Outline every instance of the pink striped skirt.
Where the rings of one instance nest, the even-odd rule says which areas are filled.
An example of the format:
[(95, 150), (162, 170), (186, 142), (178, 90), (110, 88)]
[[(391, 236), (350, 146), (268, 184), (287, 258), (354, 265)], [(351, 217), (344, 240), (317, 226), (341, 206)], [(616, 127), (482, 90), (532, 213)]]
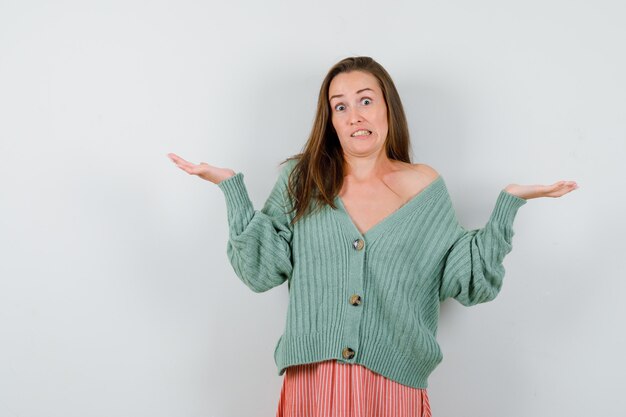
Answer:
[(285, 371), (276, 417), (431, 417), (428, 395), (426, 389), (418, 389), (400, 384), (357, 364), (344, 364), (335, 360), (329, 360), (321, 362), (288, 367)]

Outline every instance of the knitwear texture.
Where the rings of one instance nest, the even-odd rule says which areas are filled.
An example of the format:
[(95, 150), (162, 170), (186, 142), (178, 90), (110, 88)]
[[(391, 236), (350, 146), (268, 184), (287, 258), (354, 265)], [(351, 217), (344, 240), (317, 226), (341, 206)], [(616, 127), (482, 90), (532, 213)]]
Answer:
[[(512, 250), (513, 224), (518, 208), (525, 204), (526, 200), (501, 190), (487, 224), (481, 229), (467, 230), (459, 224), (444, 180), (441, 175), (397, 210), (362, 234), (353, 223), (338, 195), (335, 199), (336, 211), (328, 206), (290, 226), (293, 213), (288, 213), (287, 178), (297, 161), (291, 159), (281, 168), (279, 177), (261, 211), (253, 208), (241, 172), (217, 184), (225, 196), (229, 231), (226, 253), (236, 275), (252, 291), (261, 293), (288, 281), (289, 300), (285, 328), (275, 347), (274, 358), (280, 377), (288, 366), (334, 359), (347, 364), (359, 364), (394, 381), (415, 388), (427, 388), (429, 376), (443, 358), (436, 338), (440, 306), (443, 299), (454, 298), (466, 307), (493, 300), (500, 291), (505, 273), (503, 258)], [(360, 303), (353, 303), (356, 295), (361, 296)]]

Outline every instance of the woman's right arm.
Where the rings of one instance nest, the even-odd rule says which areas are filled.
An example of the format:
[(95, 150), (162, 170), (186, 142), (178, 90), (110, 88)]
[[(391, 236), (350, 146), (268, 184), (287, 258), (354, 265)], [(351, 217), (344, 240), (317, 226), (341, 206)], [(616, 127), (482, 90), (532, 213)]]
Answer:
[(282, 167), (279, 177), (269, 197), (260, 211), (255, 211), (243, 181), (243, 173), (235, 173), (232, 169), (216, 167), (203, 162), (197, 165), (187, 161), (175, 154), (169, 152), (167, 156), (180, 168), (188, 173), (217, 184), (225, 195), (229, 228), (229, 237), (227, 247), (227, 256), (237, 276), (254, 292), (263, 292), (281, 284), (291, 276), (292, 270), (291, 243), (292, 229), (286, 207), (287, 186), (289, 162)]
[(286, 203), (287, 167), (283, 166), (280, 175), (263, 207), (260, 211), (255, 211), (243, 181), (243, 173), (239, 173), (218, 183), (219, 188), (223, 191), (226, 201), (227, 213), (229, 228), (229, 237), (227, 245), (227, 256), (237, 276), (251, 289), (255, 292), (264, 292), (283, 283), (291, 277), (292, 269), (291, 242), (293, 232), (289, 217), (286, 211)]

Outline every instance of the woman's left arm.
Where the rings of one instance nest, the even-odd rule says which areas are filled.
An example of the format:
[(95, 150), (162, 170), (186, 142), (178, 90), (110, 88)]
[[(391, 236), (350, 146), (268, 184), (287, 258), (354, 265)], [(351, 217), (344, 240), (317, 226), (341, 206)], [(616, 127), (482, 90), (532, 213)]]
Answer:
[(542, 197), (559, 197), (577, 188), (577, 184), (572, 181), (561, 181), (551, 185), (527, 185), (511, 184), (501, 191), (489, 220), (484, 228), (480, 229), (468, 230), (457, 224), (457, 237), (449, 249), (446, 257), (440, 289), (440, 301), (450, 297), (454, 298), (464, 305), (468, 306), (486, 302), (494, 299), (500, 290), (505, 273), (503, 258), (512, 250), (513, 222), (518, 209), (525, 204), (527, 199)]

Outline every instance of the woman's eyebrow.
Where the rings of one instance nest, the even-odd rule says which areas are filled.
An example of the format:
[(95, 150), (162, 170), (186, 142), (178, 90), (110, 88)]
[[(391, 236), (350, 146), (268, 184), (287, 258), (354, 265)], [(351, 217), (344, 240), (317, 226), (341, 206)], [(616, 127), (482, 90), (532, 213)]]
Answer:
[[(372, 89), (368, 88), (364, 88), (364, 89), (359, 90), (355, 93), (358, 94), (359, 94), (364, 91), (368, 90), (374, 92)], [(334, 98), (342, 97), (343, 95), (344, 94), (340, 94), (338, 95), (334, 95), (330, 97), (329, 101), (333, 99)]]

